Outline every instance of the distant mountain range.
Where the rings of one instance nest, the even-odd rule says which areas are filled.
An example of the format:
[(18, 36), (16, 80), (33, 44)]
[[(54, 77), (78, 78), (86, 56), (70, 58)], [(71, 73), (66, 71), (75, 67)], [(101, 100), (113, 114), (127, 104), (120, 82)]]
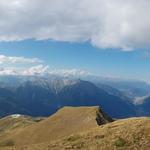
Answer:
[[(150, 104), (150, 100), (145, 100), (142, 104), (138, 105), (134, 105), (132, 101), (133, 97), (124, 92), (125, 86), (129, 91), (129, 89), (133, 90), (136, 85), (138, 85), (137, 81), (135, 86), (132, 84), (130, 88), (129, 83), (123, 84), (121, 89), (121, 81), (118, 81), (118, 85), (120, 82), (120, 88), (115, 86), (112, 84), (105, 83), (101, 81), (95, 80), (91, 81), (86, 81), (79, 79), (65, 77), (55, 76), (0, 76), (0, 117), (4, 116), (17, 113), (22, 114), (33, 116), (48, 116), (56, 112), (60, 108), (66, 106), (98, 106), (102, 107), (104, 111), (114, 118), (124, 118), (133, 116), (150, 115), (150, 111), (149, 108)], [(143, 90), (144, 87), (141, 86), (141, 81), (139, 84)], [(145, 90), (147, 95), (148, 90)]]

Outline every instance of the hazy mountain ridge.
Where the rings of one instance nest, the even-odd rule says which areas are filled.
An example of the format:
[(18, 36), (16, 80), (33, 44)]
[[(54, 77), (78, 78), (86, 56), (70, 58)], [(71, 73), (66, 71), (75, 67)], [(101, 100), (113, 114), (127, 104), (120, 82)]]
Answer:
[[(31, 77), (28, 79), (24, 79), (25, 82), (23, 82), (12, 92), (16, 103), (19, 109), (16, 113), (27, 114), (27, 115), (36, 116), (47, 116), (54, 113), (55, 112), (60, 108), (64, 106), (93, 106), (97, 105), (102, 107), (103, 108), (105, 112), (109, 113), (112, 117), (121, 118), (128, 117), (133, 115), (137, 115), (134, 112), (134, 106), (129, 102), (121, 99), (121, 97), (109, 93), (101, 88), (98, 88), (97, 86), (90, 82), (77, 79), (72, 79), (56, 77), (51, 78), (41, 77)], [(14, 113), (10, 111), (9, 113)], [(120, 106), (119, 108), (116, 106)]]
[[(0, 85), (1, 89), (0, 90), (0, 116), (5, 116), (11, 114), (17, 113), (29, 115), (34, 116), (48, 116), (54, 113), (60, 108), (64, 106), (93, 106), (97, 105), (103, 107), (104, 111), (110, 114), (110, 116), (117, 118), (122, 118), (134, 116), (138, 116), (145, 115), (149, 114), (149, 110), (145, 109), (145, 107), (142, 108), (142, 104), (137, 106), (133, 105), (132, 98), (128, 97), (122, 92), (109, 85), (97, 81), (97, 85), (94, 80), (93, 83), (91, 82), (73, 78), (72, 77), (50, 76), (5, 76), (0, 78), (0, 82), (5, 83)], [(141, 81), (139, 84), (142, 85)], [(136, 81), (136, 85), (138, 84)], [(131, 86), (135, 87), (134, 85)]]

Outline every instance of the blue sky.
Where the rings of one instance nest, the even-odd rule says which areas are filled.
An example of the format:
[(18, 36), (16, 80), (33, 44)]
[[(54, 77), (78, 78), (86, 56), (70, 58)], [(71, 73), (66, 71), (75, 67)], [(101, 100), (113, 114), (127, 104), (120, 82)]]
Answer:
[[(89, 72), (93, 73), (97, 75), (111, 77), (116, 77), (128, 79), (136, 79), (149, 81), (150, 71), (149, 72), (150, 58), (146, 50), (123, 51), (116, 49), (103, 49), (97, 48), (93, 46), (88, 42), (84, 43), (76, 43), (62, 42), (46, 40), (42, 41), (28, 40), (23, 41), (15, 42), (0, 42), (0, 55), (19, 57), (32, 58), (38, 58), (44, 61), (41, 63), (44, 65), (48, 65), (50, 70), (69, 69), (76, 69), (85, 70)], [(21, 67), (31, 67), (31, 64), (27, 65), (28, 64), (22, 64)], [(14, 66), (18, 66), (17, 62)], [(5, 64), (1, 65), (5, 67)]]
[(66, 72), (75, 73), (76, 72), (82, 74), (91, 73), (102, 76), (109, 77), (116, 77), (128, 79), (133, 79), (144, 80), (150, 82), (150, 73), (149, 69), (150, 63), (150, 21), (149, 17), (150, 11), (150, 0), (144, 0), (140, 1), (134, 0), (125, 0), (127, 1), (119, 0), (82, 0), (78, 1), (76, 0), (29, 0), (1, 0), (0, 3), (0, 75), (19, 74), (26, 75), (30, 75), (65, 69)]

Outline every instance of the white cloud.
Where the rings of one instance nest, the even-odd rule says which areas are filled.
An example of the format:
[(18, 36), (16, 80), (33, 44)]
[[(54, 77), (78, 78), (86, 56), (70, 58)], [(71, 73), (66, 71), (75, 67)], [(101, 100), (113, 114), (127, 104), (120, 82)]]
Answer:
[(18, 73), (18, 71), (16, 69), (12, 68), (0, 68), (0, 75), (17, 75)]
[(0, 68), (0, 75), (20, 75), (25, 76), (40, 75), (44, 75), (42, 74), (47, 73), (48, 69), (48, 66), (40, 65), (36, 65), (38, 66), (33, 66), (29, 68), (24, 68), (10, 67)]
[(10, 56), (0, 55), (0, 64), (11, 64), (22, 63), (29, 64), (40, 63), (43, 61), (37, 58), (30, 58), (20, 57), (16, 57)]
[(90, 41), (94, 45), (101, 48), (121, 48), (124, 50), (131, 50), (137, 48), (150, 47), (150, 21), (149, 17), (150, 11), (150, 0), (79, 0), (81, 1), (73, 0), (9, 0), (0, 0), (0, 41), (8, 41), (28, 39), (32, 38), (40, 40), (49, 39), (61, 41), (77, 42)]
[(25, 70), (20, 74), (23, 75), (43, 75), (41, 74), (47, 73), (49, 67), (48, 66), (40, 65), (36, 65), (38, 66), (33, 66), (30, 68)]
[(58, 75), (66, 77), (73, 76), (74, 77), (78, 77), (82, 76), (93, 75), (91, 73), (85, 70), (77, 69), (61, 69), (59, 70), (49, 70), (48, 74), (49, 73), (51, 75)]
[[(30, 75), (28, 76), (32, 75), (36, 75), (39, 74), (41, 75), (48, 71), (48, 66), (44, 66), (42, 63), (43, 61), (37, 58), (30, 58), (22, 57), (10, 56), (0, 55), (0, 75)], [(15, 67), (12, 67), (13, 66)]]
[(45, 66), (41, 64), (40, 65), (29, 67), (31, 68), (20, 68), (10, 67), (0, 68), (0, 75), (18, 75), (25, 76), (42, 75), (52, 75), (56, 76), (71, 77), (82, 77), (90, 75), (94, 75), (93, 74), (87, 71), (78, 69), (67, 69), (51, 70), (50, 71), (49, 66)]

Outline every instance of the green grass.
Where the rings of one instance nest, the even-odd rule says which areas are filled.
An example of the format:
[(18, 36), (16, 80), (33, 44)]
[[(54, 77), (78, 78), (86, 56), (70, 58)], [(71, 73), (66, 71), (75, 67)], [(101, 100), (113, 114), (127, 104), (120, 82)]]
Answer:
[(8, 140), (4, 141), (0, 143), (0, 147), (5, 147), (14, 146), (15, 144), (13, 140)]
[(126, 142), (123, 138), (119, 137), (115, 142), (115, 146), (120, 148), (126, 146), (127, 143)]
[(78, 140), (82, 137), (78, 135), (72, 135), (70, 136), (66, 139), (66, 140), (70, 142), (73, 142)]

